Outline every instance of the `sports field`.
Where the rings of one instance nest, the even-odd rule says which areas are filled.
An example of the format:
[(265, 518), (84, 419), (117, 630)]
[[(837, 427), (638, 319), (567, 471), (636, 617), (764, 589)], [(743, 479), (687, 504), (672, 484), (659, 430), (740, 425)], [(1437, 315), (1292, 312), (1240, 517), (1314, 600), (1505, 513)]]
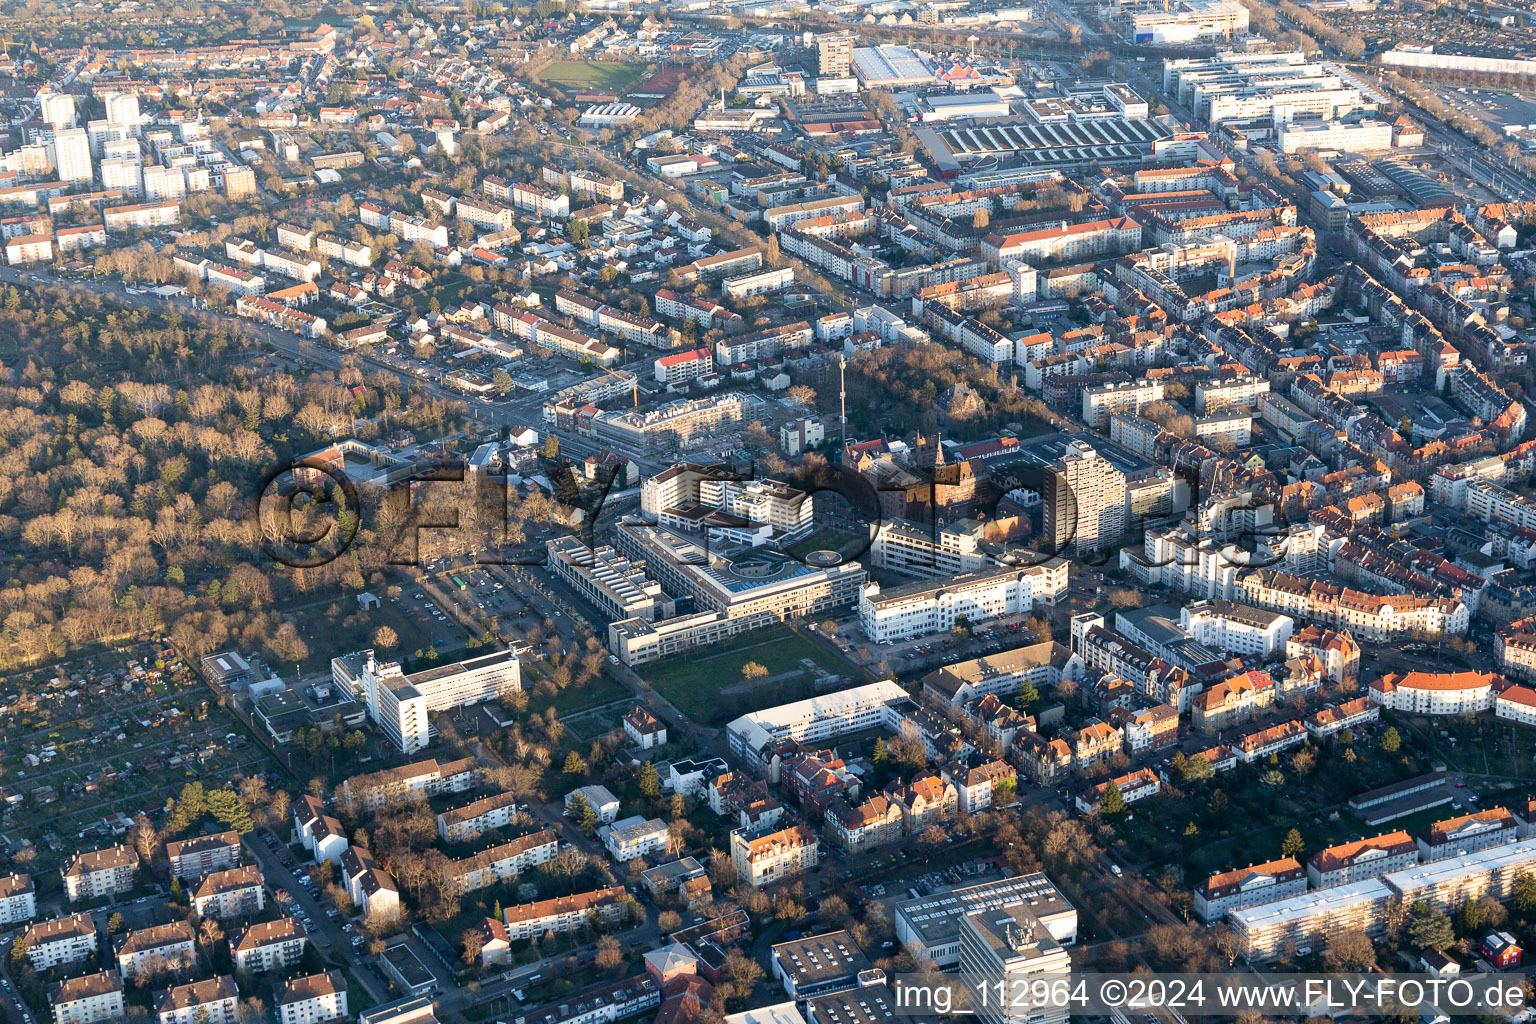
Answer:
[[(814, 675), (804, 670), (799, 661), (807, 657), (824, 669), (852, 678), (855, 669), (848, 662), (785, 625), (777, 624), (740, 635), (719, 644), (702, 647), (682, 655), (648, 665), (639, 670), (651, 685), (683, 713), (695, 721), (718, 726), (742, 714), (815, 695)], [(754, 681), (743, 679), (741, 667), (753, 660), (768, 670), (769, 677)]]
[(547, 66), (537, 74), (541, 81), (565, 90), (586, 89), (610, 90), (620, 92), (627, 88), (647, 72), (647, 67), (641, 64), (625, 63), (594, 63), (570, 61), (557, 61)]

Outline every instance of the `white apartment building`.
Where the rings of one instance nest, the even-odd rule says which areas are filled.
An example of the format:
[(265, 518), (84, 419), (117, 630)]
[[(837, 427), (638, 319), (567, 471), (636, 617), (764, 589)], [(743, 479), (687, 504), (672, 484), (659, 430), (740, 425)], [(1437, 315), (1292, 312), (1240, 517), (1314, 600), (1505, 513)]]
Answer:
[(1536, 838), (1495, 846), (1465, 855), (1416, 865), (1385, 875), (1382, 881), (1409, 904), (1421, 901), (1447, 912), (1452, 912), (1469, 900), (1488, 896), (1500, 901), (1510, 899), (1519, 876), (1536, 871)]
[(274, 920), (252, 924), (239, 931), (229, 940), (234, 968), (249, 970), (259, 973), (275, 970), (285, 970), (298, 964), (308, 944), (307, 930), (299, 918), (284, 916)]
[(62, 873), (66, 896), (71, 903), (124, 892), (132, 888), (139, 859), (136, 851), (129, 847), (119, 845), (109, 848), (78, 853), (67, 859)]
[(103, 971), (65, 980), (49, 986), (47, 995), (48, 1003), (52, 1007), (55, 1024), (87, 1024), (122, 1017), (124, 1010), (122, 982), (114, 972)]
[(348, 1016), (347, 990), (344, 978), (338, 970), (288, 980), (279, 986), (275, 995), (278, 1024), (314, 1024)]
[(1202, 920), (1209, 923), (1221, 920), (1232, 910), (1271, 902), (1304, 893), (1308, 887), (1308, 875), (1295, 858), (1287, 857), (1275, 861), (1214, 874), (1194, 890), (1194, 909)]
[(520, 666), (516, 655), (508, 650), (437, 667), (407, 676), (397, 662), (377, 662), (372, 649), (332, 660), (332, 676), (336, 684), (364, 704), (370, 717), (403, 754), (415, 753), (427, 746), (433, 733), (428, 714), (497, 698), (521, 689)]
[(1388, 709), (1407, 713), (1433, 715), (1473, 716), (1493, 708), (1495, 681), (1501, 678), (1493, 674), (1466, 671), (1450, 673), (1413, 672), (1407, 673), (1389, 673), (1371, 682), (1369, 691), (1372, 700)]
[(89, 184), (94, 177), (90, 139), (85, 128), (67, 128), (55, 132), (53, 143), (54, 163), (58, 179), (71, 186)]
[(144, 197), (143, 170), (142, 160), (135, 157), (115, 157), (102, 160), (99, 167), (103, 189), (120, 189), (127, 198), (138, 199)]
[(526, 871), (553, 860), (559, 852), (558, 838), (554, 830), (545, 830), (494, 846), (473, 856), (453, 862), (448, 873), (451, 884), (461, 893), (476, 891), (514, 878)]
[(871, 581), (861, 591), (858, 609), (861, 629), (870, 641), (878, 642), (950, 631), (961, 616), (975, 624), (1005, 615), (1027, 613), (1040, 606), (1052, 606), (1068, 587), (1068, 564), (1065, 559), (1052, 558), (1042, 564), (1023, 568), (1007, 565), (984, 569), (939, 581), (924, 581), (885, 589)]
[(1313, 889), (1324, 889), (1374, 878), (1412, 866), (1418, 862), (1419, 854), (1416, 842), (1407, 831), (1396, 831), (1336, 845), (1317, 852), (1310, 857), (1307, 866), (1309, 880)]
[(321, 269), (319, 261), (307, 253), (285, 248), (261, 250), (262, 266), (285, 277), (303, 282), (314, 282), (320, 275)]
[(998, 563), (980, 548), (983, 523), (970, 519), (941, 526), (888, 517), (880, 522), (870, 546), (870, 555), (874, 567), (925, 577), (948, 577), (978, 571)]
[(119, 975), (126, 982), (138, 975), (147, 974), (151, 975), (182, 970), (196, 963), (194, 944), (195, 936), (192, 925), (186, 921), (176, 921), (168, 924), (132, 930), (125, 933), (116, 941), (114, 949)]
[(158, 1024), (236, 1024), (239, 992), (233, 977), (227, 975), (216, 978), (206, 979), (172, 987), (158, 994), (153, 1002)]
[(1260, 400), (1270, 392), (1270, 381), (1266, 378), (1246, 375), (1208, 381), (1198, 384), (1195, 391), (1195, 413), (1200, 416), (1213, 416), (1224, 413), (1256, 410)]
[(665, 849), (670, 839), (670, 831), (667, 823), (659, 819), (646, 819), (638, 814), (603, 826), (599, 831), (599, 837), (609, 853), (616, 861), (623, 862), (650, 855)]
[(763, 765), (762, 755), (784, 740), (811, 745), (842, 735), (880, 726), (893, 728), (897, 717), (888, 707), (890, 703), (907, 697), (907, 692), (893, 681), (886, 680), (842, 690), (744, 715), (730, 722), (726, 727), (728, 744), (733, 753), (755, 765)]
[(1283, 655), (1294, 628), (1294, 620), (1286, 615), (1218, 599), (1197, 602), (1183, 607), (1180, 613), (1180, 625), (1199, 643), (1215, 651), (1270, 660)]
[(520, 182), (513, 185), (510, 197), (515, 207), (539, 217), (558, 218), (562, 219), (570, 216), (569, 197), (553, 189), (537, 184)]
[(36, 894), (35, 885), (28, 873), (19, 872), (0, 877), (0, 927), (26, 922), (36, 915)]
[(175, 201), (157, 201), (108, 207), (103, 210), (103, 222), (108, 232), (122, 232), (174, 225), (180, 221), (180, 204)]
[(732, 863), (742, 880), (754, 886), (766, 885), (813, 868), (817, 865), (817, 844), (815, 834), (802, 822), (787, 824), (777, 820), (771, 823), (732, 830), (730, 837), (730, 850)]
[(465, 792), (472, 788), (480, 773), (474, 758), (463, 758), (455, 761), (440, 763), (432, 759), (349, 778), (342, 783), (342, 798), (350, 808), (355, 804), (363, 810), (373, 810), (390, 804), (428, 798), (436, 795)]
[(30, 964), (38, 972), (87, 959), (96, 953), (98, 933), (91, 915), (86, 912), (31, 925), (22, 934)]
[(1495, 697), (1495, 713), (1497, 718), (1529, 726), (1536, 726), (1536, 690), (1524, 685), (1509, 686)]
[(771, 268), (740, 276), (723, 279), (721, 284), (722, 296), (731, 299), (743, 299), (772, 293), (793, 286), (795, 279), (793, 267), (780, 268)]
[(254, 866), (244, 866), (206, 875), (192, 893), (192, 907), (199, 916), (220, 918), (251, 915), (265, 907), (265, 889), (260, 872)]
[(310, 852), (315, 862), (328, 861), (338, 865), (342, 855), (350, 845), (343, 827), (337, 819), (326, 813), (323, 801), (316, 797), (305, 794), (293, 806), (295, 831), (305, 849)]
[(340, 866), (340, 874), (348, 894), (365, 915), (393, 913), (399, 909), (400, 903), (398, 889), (391, 874), (377, 865), (368, 851), (355, 846), (349, 848), (343, 855)]
[(1125, 531), (1126, 477), (1085, 442), (1073, 441), (1064, 455), (1045, 472), (1043, 482), (1043, 533), (1057, 551), (1070, 550), (1079, 553), (1098, 550), (1118, 542)]
[(1082, 390), (1081, 407), (1082, 419), (1093, 428), (1103, 430), (1107, 428), (1111, 416), (1122, 413), (1138, 414), (1145, 405), (1163, 400), (1164, 392), (1162, 379), (1142, 379), (1111, 382), (1086, 388)]
[(600, 919), (612, 919), (619, 911), (621, 898), (627, 894), (621, 885), (507, 908), (504, 913), (506, 929), (509, 941), (517, 941), (540, 937), (547, 932), (561, 933), (581, 928), (587, 924), (589, 913), (596, 913)]
[(517, 797), (510, 792), (491, 795), (462, 806), (448, 809), (437, 815), (437, 827), (439, 835), (445, 842), (462, 842), (473, 838), (491, 829), (506, 827), (517, 814)]
[(1292, 943), (1300, 956), (1321, 950), (1331, 937), (1349, 931), (1361, 931), (1374, 938), (1381, 933), (1383, 913), (1396, 893), (1383, 881), (1374, 878), (1349, 884), (1304, 892), (1282, 900), (1234, 910), (1228, 914), (1229, 925), (1237, 935), (1244, 957), (1251, 962), (1260, 963), (1274, 960)]
[(248, 295), (260, 295), (266, 291), (266, 282), (263, 277), (238, 268), (214, 264), (207, 267), (206, 278), (208, 283), (229, 289), (239, 294)]

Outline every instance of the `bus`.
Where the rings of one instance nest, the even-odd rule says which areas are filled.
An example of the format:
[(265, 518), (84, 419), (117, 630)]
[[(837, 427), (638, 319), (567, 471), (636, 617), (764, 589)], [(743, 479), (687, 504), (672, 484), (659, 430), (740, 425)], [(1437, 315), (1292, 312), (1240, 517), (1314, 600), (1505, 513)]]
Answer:
[(456, 588), (462, 591), (466, 590), (466, 585), (463, 580), (456, 576), (451, 577), (451, 579)]

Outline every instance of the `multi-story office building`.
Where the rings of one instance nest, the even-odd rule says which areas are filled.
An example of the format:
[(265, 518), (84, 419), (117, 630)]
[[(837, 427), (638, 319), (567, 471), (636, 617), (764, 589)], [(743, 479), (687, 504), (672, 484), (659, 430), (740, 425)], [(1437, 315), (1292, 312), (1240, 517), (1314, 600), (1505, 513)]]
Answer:
[(792, 1000), (801, 1001), (823, 994), (855, 988), (859, 985), (859, 976), (873, 966), (847, 931), (841, 930), (815, 935), (805, 936), (774, 944), (770, 950), (770, 964), (772, 975)]
[(704, 398), (675, 401), (645, 410), (617, 410), (601, 412), (591, 418), (592, 437), (612, 445), (615, 449), (640, 455), (657, 455), (715, 433), (731, 430), (742, 421), (744, 402), (740, 393), (727, 393)]
[(1025, 908), (1053, 940), (1062, 945), (1072, 945), (1077, 940), (1078, 914), (1043, 873), (1011, 877), (937, 894), (900, 901), (896, 904), (895, 923), (897, 941), (919, 958), (943, 969), (961, 963), (961, 921), (966, 915), (1013, 907)]
[(1326, 121), (1341, 119), (1351, 112), (1372, 106), (1354, 80), (1333, 64), (1313, 61), (1299, 51), (1268, 53), (1225, 51), (1210, 57), (1168, 60), (1164, 66), (1163, 88), (1213, 128), (1229, 121), (1262, 121), (1272, 125), (1279, 119), (1292, 120), (1308, 114)]
[[(853, 604), (865, 579), (864, 569), (855, 562), (816, 568), (767, 547), (758, 547), (728, 558), (670, 530), (643, 524), (621, 523), (618, 528), (617, 547), (632, 558), (644, 561), (647, 573), (661, 582), (666, 592), (679, 598), (692, 597), (696, 610), (716, 612), (746, 627), (827, 612)], [(610, 647), (624, 658), (617, 632), (637, 620), (629, 619), (610, 625)], [(658, 631), (667, 624), (659, 622), (654, 626)]]
[(1126, 477), (1085, 442), (1073, 441), (1063, 456), (1044, 473), (1042, 500), (1043, 506), (1043, 532), (1056, 551), (1086, 552), (1100, 550), (1119, 542), (1125, 530)]
[(853, 37), (845, 33), (820, 33), (816, 38), (818, 61), (818, 75), (822, 78), (846, 78), (850, 76), (853, 44)]
[(546, 541), (549, 568), (603, 611), (611, 621), (638, 618), (647, 621), (670, 618), (675, 612), (675, 602), (666, 595), (660, 583), (646, 575), (643, 563), (628, 559), (610, 545), (592, 546), (575, 536), (559, 536)]
[(977, 1015), (982, 1024), (1066, 1024), (1069, 1009), (1064, 1005), (1052, 1006), (1028, 999), (1027, 978), (1036, 975), (1070, 975), (1072, 968), (1070, 956), (1029, 908), (1021, 904), (966, 913), (960, 921), (960, 968), (963, 973), (990, 979), (1003, 979), (1006, 990), (1020, 997), (1006, 1002), (1005, 1006), (995, 1006), (989, 1000)]
[(397, 662), (377, 662), (372, 649), (332, 660), (332, 677), (339, 687), (364, 704), (370, 717), (403, 753), (410, 754), (425, 748), (433, 734), (428, 714), (502, 697), (521, 688), (520, 666), (516, 655), (510, 649), (406, 675)]
[(1242, 37), (1247, 34), (1250, 21), (1249, 10), (1238, 0), (1180, 0), (1173, 4), (1135, 4), (1123, 14), (1124, 36), (1129, 42), (1159, 45), (1181, 45)]
[(874, 567), (924, 577), (948, 577), (976, 571), (999, 563), (981, 547), (982, 523), (972, 518), (941, 526), (888, 517), (880, 522), (871, 543), (869, 553)]

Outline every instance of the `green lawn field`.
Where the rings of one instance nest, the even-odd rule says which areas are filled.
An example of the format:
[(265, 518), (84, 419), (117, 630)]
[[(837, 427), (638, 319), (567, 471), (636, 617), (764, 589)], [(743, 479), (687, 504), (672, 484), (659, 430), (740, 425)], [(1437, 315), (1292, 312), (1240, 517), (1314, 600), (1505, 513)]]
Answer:
[[(816, 695), (812, 673), (802, 672), (801, 659), (808, 658), (828, 670), (848, 677), (855, 673), (852, 665), (787, 626), (776, 625), (742, 634), (727, 643), (702, 648), (643, 667), (642, 673), (651, 685), (690, 719), (717, 726), (748, 712)], [(769, 671), (769, 679), (754, 684), (743, 679), (740, 668), (750, 661), (763, 665)], [(802, 673), (794, 678), (772, 678), (793, 672)]]
[(541, 81), (565, 90), (594, 89), (621, 91), (636, 82), (647, 70), (646, 65), (626, 63), (594, 63), (570, 61), (557, 61), (542, 69), (537, 75)]

